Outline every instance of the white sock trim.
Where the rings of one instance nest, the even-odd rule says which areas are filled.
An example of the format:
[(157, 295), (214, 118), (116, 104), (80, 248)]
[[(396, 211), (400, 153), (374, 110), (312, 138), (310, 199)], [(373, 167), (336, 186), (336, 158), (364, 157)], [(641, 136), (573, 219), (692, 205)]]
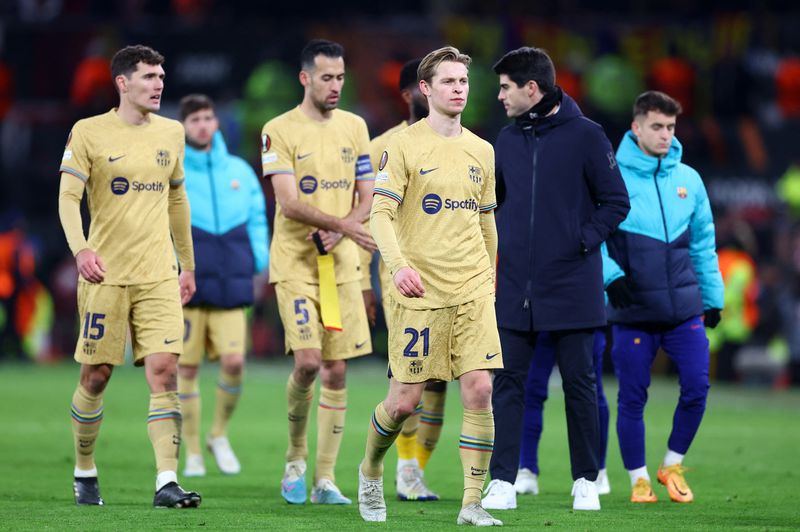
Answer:
[(644, 466), (639, 468), (631, 470), (628, 470), (630, 477), (631, 486), (633, 487), (639, 478), (645, 478), (649, 483), (650, 479), (646, 466)]
[(157, 475), (156, 484), (156, 491), (160, 490), (162, 487), (171, 482), (177, 482), (177, 473), (174, 471), (163, 471)]
[(99, 476), (98, 475), (96, 466), (89, 470), (84, 470), (80, 469), (76, 466), (74, 469), (74, 478), (90, 478)]
[(404, 467), (409, 466), (420, 467), (417, 460), (415, 457), (410, 459), (398, 459), (397, 464), (397, 471), (401, 471)]
[(685, 455), (673, 451), (668, 449), (665, 455), (663, 462), (663, 466), (670, 466), (678, 464), (682, 464), (682, 461)]

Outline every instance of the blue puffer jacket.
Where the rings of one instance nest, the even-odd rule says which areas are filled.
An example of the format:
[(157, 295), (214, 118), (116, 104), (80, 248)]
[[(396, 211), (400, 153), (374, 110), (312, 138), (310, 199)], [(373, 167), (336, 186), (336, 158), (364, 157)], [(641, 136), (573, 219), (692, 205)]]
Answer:
[(675, 137), (668, 153), (662, 158), (647, 155), (639, 147), (636, 137), (630, 130), (623, 138), (616, 155), (630, 197), (631, 209), (627, 217), (607, 241), (605, 251), (622, 270), (605, 280), (607, 284), (623, 275), (627, 276), (629, 285), (634, 295), (634, 304), (624, 310), (608, 306), (609, 321), (617, 323), (678, 323), (702, 314), (704, 310), (723, 307), (723, 286), (715, 246), (715, 232), (709, 201), (702, 180), (697, 172), (681, 162), (682, 146)]
[(217, 132), (212, 139), (212, 149), (208, 152), (196, 150), (187, 144), (184, 163), (186, 177), (185, 184), (191, 208), (192, 232), (195, 253), (197, 290), (189, 305), (207, 305), (223, 308), (233, 308), (253, 304), (253, 275), (265, 269), (268, 263), (269, 251), (265, 202), (260, 184), (253, 169), (242, 159), (229, 153), (221, 132)]

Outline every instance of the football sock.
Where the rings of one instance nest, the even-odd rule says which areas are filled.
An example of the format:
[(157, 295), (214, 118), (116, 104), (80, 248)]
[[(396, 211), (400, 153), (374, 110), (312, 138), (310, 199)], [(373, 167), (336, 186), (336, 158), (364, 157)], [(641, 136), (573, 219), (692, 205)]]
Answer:
[(103, 417), (103, 404), (102, 393), (94, 396), (79, 384), (72, 397), (71, 409), (72, 427), (74, 438), (74, 444), (76, 460), (76, 470), (87, 472), (94, 470), (97, 475), (94, 461), (94, 451), (96, 440)]
[(665, 455), (663, 462), (663, 466), (670, 466), (678, 464), (682, 464), (683, 459), (685, 455), (672, 451), (668, 449)]
[(387, 451), (397, 437), (400, 431), (402, 422), (398, 422), (392, 419), (386, 411), (382, 401), (376, 407), (372, 417), (370, 426), (368, 433), (365, 457), (361, 465), (361, 469), (365, 477), (369, 479), (377, 479), (382, 478), (383, 472), (383, 460)]
[(234, 412), (240, 397), (242, 389), (243, 373), (233, 375), (220, 370), (219, 379), (217, 385), (215, 410), (213, 422), (210, 434), (212, 438), (223, 436), (226, 434), (228, 424)]
[(650, 478), (646, 466), (644, 466), (639, 468), (631, 470), (628, 470), (631, 482), (631, 486), (634, 486), (639, 478), (643, 478), (650, 482)]
[(180, 440), (182, 419), (177, 391), (169, 392), (151, 393), (148, 417), (148, 434), (154, 450), (157, 471), (159, 475), (163, 472), (176, 472), (180, 448)]
[(399, 435), (396, 442), (398, 457), (398, 461), (408, 461), (415, 458), (415, 453), (416, 437), (419, 424), (419, 415), (422, 409), (422, 401), (417, 406), (415, 412), (404, 421)]
[(178, 391), (182, 416), (182, 438), (185, 445), (187, 454), (197, 455), (202, 454), (199, 435), (201, 420), (201, 401), (197, 377), (189, 379), (178, 374)]
[(431, 455), (437, 444), (441, 434), (443, 422), (446, 394), (444, 391), (432, 391), (424, 390), (422, 397), (422, 403), (423, 407), (419, 417), (420, 421), (419, 429), (417, 433), (416, 450), (416, 457), (421, 469), (424, 470)]
[(493, 450), (494, 436), (494, 419), (491, 409), (469, 409), (465, 408), (459, 445), (459, 452), (464, 473), (464, 490), (462, 502), (462, 508), (474, 503), (480, 503), (483, 486)]
[(334, 482), (334, 467), (341, 443), (345, 424), (347, 389), (334, 390), (321, 386), (317, 417), (317, 451), (315, 475), (315, 483), (321, 479), (326, 478)]
[(293, 374), (290, 374), (287, 384), (288, 419), (289, 421), (289, 444), (286, 456), (287, 462), (298, 460), (304, 460), (308, 457), (307, 438), (307, 426), (308, 416), (313, 396), (313, 389), (310, 387), (305, 388), (300, 386), (294, 379)]

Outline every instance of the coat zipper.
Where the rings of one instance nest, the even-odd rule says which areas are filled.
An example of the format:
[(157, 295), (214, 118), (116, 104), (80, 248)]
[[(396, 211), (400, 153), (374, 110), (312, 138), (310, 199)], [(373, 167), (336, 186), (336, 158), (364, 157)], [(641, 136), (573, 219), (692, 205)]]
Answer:
[(533, 260), (532, 253), (534, 234), (534, 219), (535, 197), (535, 188), (537, 168), (538, 148), (538, 141), (536, 135), (535, 129), (531, 128), (531, 133), (534, 146), (532, 158), (531, 200), (530, 218), (529, 225), (529, 231), (530, 239), (528, 247), (528, 277), (526, 285), (525, 299), (523, 305), (524, 310), (530, 308), (530, 301), (532, 297), (532, 271), (533, 267), (532, 260)]
[(669, 243), (669, 236), (667, 222), (664, 207), (657, 180), (657, 176), (661, 167), (662, 159), (659, 157), (657, 166), (653, 176), (654, 183), (659, 203), (663, 226), (666, 246), (665, 262), (665, 268), (667, 276), (667, 283), (673, 315), (675, 307), (672, 286), (670, 262), (671, 249)]
[(216, 194), (214, 183), (213, 174), (213, 168), (210, 151), (207, 155), (207, 162), (208, 174), (211, 196), (213, 210), (214, 216), (214, 220), (215, 234), (218, 235), (220, 230), (219, 223), (219, 218)]

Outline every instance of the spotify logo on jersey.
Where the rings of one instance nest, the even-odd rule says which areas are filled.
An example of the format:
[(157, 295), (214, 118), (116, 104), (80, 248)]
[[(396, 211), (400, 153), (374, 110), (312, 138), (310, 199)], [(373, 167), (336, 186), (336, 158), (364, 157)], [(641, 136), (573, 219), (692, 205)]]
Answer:
[(424, 212), (430, 215), (435, 214), (441, 210), (442, 204), (442, 199), (437, 195), (432, 193), (425, 196), (422, 201), (422, 208)]
[(122, 177), (115, 177), (111, 182), (111, 191), (116, 195), (124, 195), (129, 189), (129, 182), (126, 178)]
[(300, 179), (299, 186), (301, 191), (306, 194), (312, 194), (317, 188), (318, 183), (316, 179), (312, 176), (308, 175)]

